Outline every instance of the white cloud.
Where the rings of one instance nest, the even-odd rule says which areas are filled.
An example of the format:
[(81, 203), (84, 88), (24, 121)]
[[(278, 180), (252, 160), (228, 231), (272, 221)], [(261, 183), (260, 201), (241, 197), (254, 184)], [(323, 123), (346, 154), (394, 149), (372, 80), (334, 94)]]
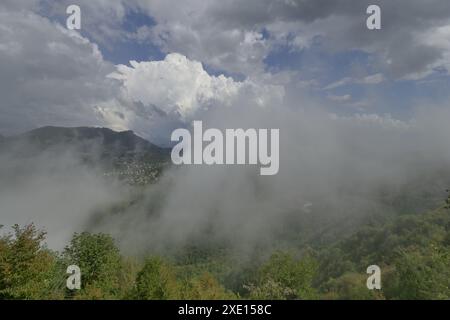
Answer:
[(353, 79), (349, 77), (344, 77), (346, 78), (343, 78), (330, 84), (323, 88), (325, 90), (331, 90), (337, 88), (353, 83), (354, 80)]
[(75, 4), (81, 7), (82, 21), (82, 32), (86, 35), (93, 41), (105, 47), (111, 47), (112, 44), (118, 41), (122, 41), (127, 38), (128, 32), (124, 29), (122, 24), (130, 7), (122, 0), (79, 0), (75, 1), (71, 0), (60, 0), (56, 1), (48, 0), (41, 0), (40, 3), (45, 3), (47, 7), (46, 14), (52, 18), (56, 18), (64, 24), (67, 18), (66, 9), (69, 5)]
[(386, 129), (405, 130), (414, 126), (414, 120), (408, 121), (408, 122), (393, 118), (390, 114), (383, 114), (385, 115), (362, 113), (357, 113), (350, 116), (339, 116), (335, 114), (330, 114), (331, 119), (342, 122), (347, 124), (356, 125), (364, 127), (368, 127), (372, 126), (377, 127), (382, 129)]
[(356, 78), (346, 77), (332, 83), (324, 87), (323, 90), (330, 90), (338, 88), (344, 86), (352, 84), (356, 84), (373, 85), (378, 84), (384, 81), (385, 80), (384, 76), (380, 73), (379, 73), (371, 75), (360, 78)]
[(352, 96), (349, 94), (345, 94), (347, 95), (329, 95), (328, 98), (329, 99), (332, 101), (340, 103), (348, 102), (352, 100)]
[(366, 84), (378, 84), (384, 81), (385, 80), (383, 75), (381, 73), (377, 73), (377, 74), (370, 75), (363, 78), (359, 83)]
[(242, 26), (241, 22), (234, 23), (225, 19), (223, 10), (229, 6), (234, 10), (236, 4), (232, 3), (225, 4), (220, 2), (199, 0), (175, 1), (159, 1), (135, 0), (141, 9), (153, 17), (157, 24), (149, 29), (145, 33), (148, 38), (147, 40), (157, 44), (165, 53), (178, 52), (186, 56), (190, 59), (201, 61), (218, 70), (233, 73), (248, 75), (256, 75), (264, 72), (264, 65), (263, 60), (267, 55), (270, 49), (267, 41), (263, 36), (260, 26)]
[[(417, 35), (418, 41), (427, 45), (438, 48), (442, 51), (441, 57), (435, 63), (431, 65), (431, 68), (444, 67), (448, 72), (450, 69), (450, 20), (444, 25), (435, 27), (427, 30)], [(427, 75), (431, 72), (429, 69)]]
[(138, 5), (155, 19), (157, 24), (149, 35), (149, 40), (156, 43), (167, 52), (179, 52), (193, 59), (202, 61), (218, 69), (254, 76), (264, 71), (266, 56), (281, 46), (294, 50), (301, 50), (309, 48), (316, 38), (320, 43), (323, 49), (330, 53), (354, 50), (366, 52), (384, 75), (395, 79), (423, 77), (431, 73), (436, 66), (448, 65), (440, 57), (448, 56), (449, 48), (442, 45), (442, 40), (434, 41), (438, 36), (446, 43), (444, 29), (450, 12), (447, 0), (430, 0), (426, 3), (421, 0), (378, 0), (382, 10), (382, 31), (373, 33), (365, 27), (366, 9), (372, 3), (368, 0), (356, 2), (349, 0), (323, 1), (312, 0), (298, 1), (250, 0), (246, 1), (202, 1), (198, 0), (176, 1), (135, 0)]
[(124, 94), (133, 101), (149, 106), (154, 106), (168, 114), (176, 114), (184, 121), (190, 120), (200, 112), (216, 107), (225, 107), (240, 103), (245, 104), (251, 103), (263, 106), (270, 106), (281, 102), (284, 92), (282, 87), (260, 84), (248, 80), (239, 82), (223, 75), (214, 76), (207, 73), (200, 62), (190, 60), (181, 54), (173, 53), (167, 55), (163, 61), (152, 61), (142, 62), (130, 61), (131, 66), (119, 65), (116, 72), (109, 77), (119, 80), (123, 84)]
[(67, 30), (38, 15), (23, 11), (5, 11), (0, 12), (0, 64), (2, 68), (0, 75), (0, 94), (2, 101), (0, 108), (0, 126), (4, 133), (20, 131), (45, 125), (95, 125), (102, 124), (102, 120), (97, 118), (93, 106), (98, 103), (109, 99), (117, 89), (113, 81), (106, 78), (107, 74), (113, 71), (113, 65), (104, 61), (101, 54), (96, 45), (76, 33)]

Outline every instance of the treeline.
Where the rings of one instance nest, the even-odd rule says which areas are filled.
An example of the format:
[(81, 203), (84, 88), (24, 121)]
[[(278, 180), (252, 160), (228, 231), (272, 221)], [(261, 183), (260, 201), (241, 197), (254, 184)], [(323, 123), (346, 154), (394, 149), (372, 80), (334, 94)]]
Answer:
[[(50, 251), (45, 245), (45, 233), (30, 225), (22, 227), (14, 226), (11, 233), (0, 237), (0, 299), (450, 299), (450, 215), (448, 209), (439, 209), (425, 214), (400, 216), (385, 224), (369, 226), (332, 246), (274, 252), (260, 262), (240, 264), (224, 255), (212, 255), (206, 258), (201, 250), (190, 249), (189, 259), (175, 259), (168, 257), (151, 256), (138, 259), (122, 255), (110, 235), (83, 233), (74, 235), (67, 247), (61, 252)], [(379, 265), (382, 271), (382, 290), (368, 290), (366, 286), (366, 267), (373, 264)], [(81, 270), (81, 290), (67, 290), (66, 285), (68, 265), (78, 265)]]
[(353, 235), (341, 241), (331, 248), (324, 248), (319, 254), (318, 258), (321, 262), (316, 283), (328, 298), (353, 299), (368, 299), (374, 297), (374, 292), (369, 292), (360, 285), (363, 279), (361, 274), (370, 264), (376, 264), (380, 266), (383, 273), (382, 278), (382, 291), (376, 292), (375, 297), (385, 299), (450, 299), (450, 210), (443, 207), (424, 214), (412, 215), (402, 215), (380, 225), (366, 226)]

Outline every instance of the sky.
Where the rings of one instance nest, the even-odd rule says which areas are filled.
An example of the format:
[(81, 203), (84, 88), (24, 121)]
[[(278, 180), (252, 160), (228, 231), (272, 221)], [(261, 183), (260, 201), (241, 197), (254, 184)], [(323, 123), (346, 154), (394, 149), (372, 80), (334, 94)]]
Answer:
[[(236, 106), (256, 105), (262, 108), (322, 108), (332, 115), (398, 123), (412, 123), (417, 108), (437, 106), (445, 108), (449, 105), (450, 33), (450, 6), (447, 0), (352, 1), (348, 0), (220, 0), (215, 1), (193, 0), (178, 1), (172, 0), (2, 0), (0, 6), (0, 134), (14, 134), (45, 125), (78, 126), (103, 126), (118, 130), (132, 130), (143, 137), (160, 144), (166, 143), (172, 129), (206, 117), (211, 110)], [(81, 30), (68, 30), (66, 26), (66, 8), (73, 3), (81, 7)], [(381, 7), (381, 30), (368, 30), (366, 26), (367, 8), (371, 3)]]

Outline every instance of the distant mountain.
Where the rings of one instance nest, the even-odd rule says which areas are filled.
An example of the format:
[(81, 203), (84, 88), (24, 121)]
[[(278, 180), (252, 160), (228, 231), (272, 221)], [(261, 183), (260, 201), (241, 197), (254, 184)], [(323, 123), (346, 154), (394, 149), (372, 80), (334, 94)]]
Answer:
[(98, 153), (109, 153), (113, 152), (117, 155), (132, 154), (140, 154), (144, 153), (164, 157), (169, 153), (168, 149), (161, 148), (136, 135), (131, 131), (117, 132), (107, 128), (79, 127), (68, 128), (47, 126), (29, 131), (23, 134), (10, 137), (2, 137), (2, 143), (4, 147), (11, 147), (21, 143), (26, 143), (30, 147), (35, 148), (41, 151), (51, 148), (64, 146), (81, 148), (80, 151), (89, 149), (91, 147), (95, 147)]
[(157, 177), (164, 166), (169, 163), (171, 150), (159, 147), (129, 131), (117, 132), (107, 128), (81, 127), (74, 127), (70, 128), (47, 126), (14, 136), (0, 138), (0, 154), (10, 153), (16, 158), (32, 158), (47, 153), (61, 154), (63, 152), (71, 152), (85, 163), (103, 167), (106, 174), (119, 176), (128, 180), (131, 176), (133, 181), (137, 179), (144, 183)]

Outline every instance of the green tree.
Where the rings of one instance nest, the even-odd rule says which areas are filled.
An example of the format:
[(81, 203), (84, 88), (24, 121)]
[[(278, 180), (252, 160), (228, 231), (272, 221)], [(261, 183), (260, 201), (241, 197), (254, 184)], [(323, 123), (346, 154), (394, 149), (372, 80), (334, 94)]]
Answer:
[(80, 234), (75, 233), (69, 245), (65, 249), (63, 255), (65, 261), (67, 265), (75, 264), (81, 269), (81, 280), (82, 290), (75, 294), (75, 298), (82, 299), (120, 298), (121, 291), (120, 288), (120, 282), (122, 267), (121, 257), (112, 237), (105, 234), (93, 234), (85, 232)]
[(422, 300), (429, 299), (433, 300), (442, 299), (450, 299), (450, 249), (447, 247), (431, 245), (429, 249), (420, 251), (416, 249), (404, 250), (400, 252), (399, 257), (394, 264), (395, 270), (389, 278), (385, 281), (386, 285), (386, 296), (391, 299), (418, 299)]
[(159, 257), (150, 257), (152, 258), (147, 258), (143, 268), (137, 275), (136, 282), (136, 298), (144, 300), (157, 300), (176, 299), (180, 297), (181, 288), (176, 278), (176, 274), (172, 266)]
[(225, 289), (219, 282), (210, 272), (205, 272), (200, 275), (187, 280), (183, 289), (183, 299), (202, 300), (218, 300), (235, 299), (238, 297), (231, 292)]
[(13, 234), (9, 234), (0, 238), (0, 298), (7, 299), (54, 299), (63, 297), (63, 284), (60, 277), (61, 271), (58, 267), (57, 259), (56, 255), (44, 246), (45, 232), (37, 230), (33, 223), (22, 228), (17, 225), (13, 225)]
[(317, 264), (311, 257), (306, 256), (298, 260), (288, 253), (282, 252), (276, 252), (270, 258), (259, 270), (257, 284), (248, 286), (250, 293), (250, 298), (255, 299), (312, 299), (316, 297), (316, 291), (312, 286), (312, 282), (317, 270)]
[(360, 273), (348, 272), (338, 278), (330, 280), (326, 285), (327, 289), (325, 294), (322, 297), (325, 299), (354, 300), (371, 300), (378, 299), (376, 300), (384, 299), (383, 293), (379, 290), (368, 290), (366, 283), (368, 275), (364, 273)]

